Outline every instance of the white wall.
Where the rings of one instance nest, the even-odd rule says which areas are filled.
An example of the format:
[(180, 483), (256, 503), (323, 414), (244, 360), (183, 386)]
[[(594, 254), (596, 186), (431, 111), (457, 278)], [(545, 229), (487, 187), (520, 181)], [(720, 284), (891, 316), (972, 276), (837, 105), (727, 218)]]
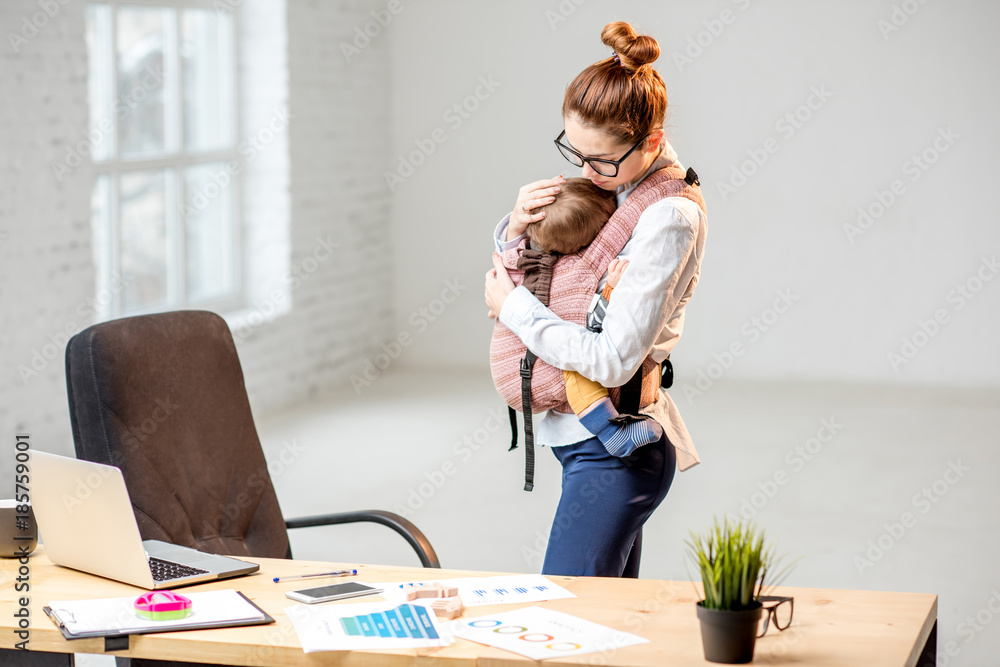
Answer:
[[(289, 189), (291, 228), (290, 263), (297, 285), (291, 292), (292, 308), (288, 314), (254, 329), (238, 346), (253, 406), (258, 412), (288, 404), (332, 386), (344, 384), (391, 329), (389, 294), (392, 273), (388, 219), (389, 193), (378, 187), (380, 169), (388, 148), (389, 97), (388, 48), (375, 42), (348, 62), (337, 45), (381, 3), (371, 0), (343, 3), (288, 0), (286, 17), (268, 21), (272, 0), (257, 0), (243, 8), (265, 40), (283, 33), (282, 20), (287, 20), (287, 96), (290, 113), (287, 172), (276, 169), (270, 177), (284, 181)], [(255, 71), (244, 72), (244, 88), (268, 99), (266, 84), (254, 87)], [(287, 284), (288, 270), (279, 275), (277, 287)], [(282, 239), (263, 236), (262, 243), (281, 243)], [(268, 108), (268, 101), (257, 101), (257, 108)], [(250, 51), (258, 45), (250, 41), (245, 47)], [(257, 288), (268, 294), (266, 285)]]
[[(670, 104), (667, 132), (683, 163), (699, 172), (709, 207), (709, 239), (701, 283), (688, 311), (687, 330), (674, 356), (681, 385), (693, 385), (701, 372), (723, 378), (787, 378), (911, 384), (1000, 385), (1000, 351), (994, 343), (1000, 310), (1000, 280), (987, 281), (970, 302), (949, 291), (975, 276), (983, 261), (1000, 251), (1000, 233), (990, 197), (998, 139), (994, 112), (1000, 98), (992, 76), (1000, 57), (992, 31), (1000, 16), (997, 3), (968, 1), (948, 3), (874, 2), (813, 3), (721, 1), (693, 3), (516, 0), (502, 3), (443, 2), (408, 5), (391, 28), (393, 92), (392, 156), (410, 151), (437, 126), (448, 138), (394, 193), (392, 215), (396, 270), (394, 301), (397, 331), (414, 330), (408, 318), (435, 296), (446, 279), (457, 277), (469, 288), (405, 353), (400, 363), (422, 368), (438, 364), (485, 368), (490, 328), (481, 297), (492, 226), (511, 208), (521, 184), (571, 170), (550, 144), (561, 128), (560, 109), (564, 88), (583, 67), (610, 54), (598, 37), (607, 21), (626, 20), (660, 40), (662, 53), (656, 65), (667, 85)], [(441, 115), (475, 90), (478, 78), (492, 76), (502, 85), (454, 130)], [(853, 243), (844, 230), (898, 178), (905, 190)], [(940, 129), (958, 137), (916, 181), (903, 163), (932, 146)], [(718, 189), (770, 137), (773, 154), (733, 193)], [(778, 290), (790, 290), (795, 302), (763, 332), (751, 318), (769, 319)], [(809, 101), (814, 89), (830, 93), (796, 129), (782, 119)], [(915, 334), (919, 352), (893, 369), (887, 356)], [(947, 323), (926, 341), (917, 324), (939, 311)], [(738, 341), (746, 351), (725, 370), (714, 360)], [(699, 38), (705, 45), (690, 62), (678, 64), (674, 57)], [(901, 25), (884, 36), (878, 22), (894, 19)], [(445, 261), (431, 259), (446, 250)]]
[[(0, 435), (2, 466), (12, 459), (14, 431), (29, 431), (35, 448), (67, 452), (72, 450), (62, 357), (68, 336), (90, 323), (95, 287), (91, 248), (90, 203), (93, 175), (85, 163), (60, 181), (50, 165), (65, 160), (68, 147), (86, 141), (88, 129), (86, 48), (84, 40), (84, 3), (68, 3), (50, 17), (32, 0), (0, 3), (0, 163)], [(3, 498), (12, 490), (12, 473), (0, 483)]]
[[(259, 134), (275, 111), (290, 110), (287, 131), (267, 144), (245, 173), (243, 209), (255, 221), (246, 263), (275, 262), (273, 252), (261, 260), (260, 248), (277, 245), (285, 260), (268, 267), (273, 289), (287, 285), (288, 267), (299, 268), (299, 286), (291, 290), (292, 310), (275, 320), (243, 329), (237, 340), (252, 405), (256, 412), (291, 403), (331, 386), (343, 384), (391, 329), (388, 192), (378, 186), (381, 167), (388, 150), (389, 98), (388, 45), (372, 44), (350, 64), (335, 45), (381, 4), (373, 0), (344, 3), (289, 0), (287, 10), (273, 0), (234, 1), (222, 6), (238, 6), (245, 15), (241, 91), (246, 106), (239, 138)], [(50, 165), (64, 160), (69, 146), (86, 141), (88, 122), (84, 2), (48, 3), (59, 10), (47, 17), (35, 0), (0, 3), (0, 274), (0, 432), (5, 444), (15, 431), (29, 430), (39, 450), (72, 453), (63, 362), (66, 339), (93, 323), (95, 283), (91, 247), (90, 202), (94, 173), (85, 163), (59, 182)], [(23, 44), (9, 34), (21, 35), (25, 18), (40, 25)], [(270, 293), (267, 281), (250, 285), (258, 293)], [(322, 246), (328, 238), (337, 246), (331, 254)], [(267, 235), (268, 222), (277, 233)], [(31, 371), (23, 378), (19, 366)]]
[[(401, 3), (393, 15), (377, 0), (342, 3), (291, 0), (285, 13), (256, 0), (243, 4), (259, 21), (249, 21), (242, 94), (262, 108), (287, 105), (292, 114), (286, 143), (273, 146), (288, 167), (264, 178), (288, 195), (273, 215), (291, 228), (285, 252), (290, 265), (302, 265), (329, 233), (341, 246), (294, 291), (292, 313), (256, 328), (239, 345), (252, 402), (258, 412), (289, 403), (327, 387), (352, 382), (366, 391), (389, 362), (426, 369), (439, 364), (484, 370), (490, 326), (480, 297), (492, 226), (510, 207), (520, 184), (567, 168), (549, 143), (560, 129), (559, 109), (565, 84), (584, 66), (607, 54), (597, 37), (608, 20), (625, 18), (659, 38), (665, 50), (659, 62), (671, 99), (668, 132), (685, 163), (699, 169), (710, 204), (710, 238), (703, 276), (676, 359), (682, 386), (705, 372), (719, 374), (713, 358), (738, 340), (747, 348), (722, 378), (797, 378), (909, 383), (999, 384), (1000, 354), (993, 344), (1000, 285), (994, 280), (959, 311), (948, 290), (970, 278), (1000, 243), (988, 194), (998, 140), (991, 112), (999, 96), (988, 75), (999, 62), (990, 33), (1000, 9), (986, 2), (929, 3), (885, 40), (876, 22), (891, 18), (893, 3), (842, 3), (835, 6), (722, 2), (672, 5), (669, 15), (655, 2)], [(87, 325), (94, 282), (88, 221), (92, 170), (82, 165), (60, 183), (50, 166), (87, 132), (83, 4), (67, 3), (24, 43), (10, 43), (41, 10), (33, 0), (0, 4), (0, 122), (0, 431), (31, 430), (40, 449), (71, 451), (62, 362), (64, 339)], [(912, 361), (893, 371), (885, 357), (940, 307), (950, 320)], [(853, 244), (843, 229), (897, 178), (907, 191)], [(747, 184), (724, 199), (717, 186), (770, 136), (780, 146)], [(938, 129), (951, 127), (960, 137), (916, 183), (902, 168), (909, 156), (932, 146)], [(806, 101), (813, 86), (825, 87), (834, 95), (789, 139), (774, 124)], [(758, 341), (744, 334), (784, 288), (799, 298)], [(435, 150), (392, 191), (384, 176), (419, 145)], [(671, 56), (700, 35), (710, 45), (689, 65), (679, 69)], [(258, 61), (268, 48), (284, 53), (290, 73), (283, 82), (277, 58), (269, 71)], [(735, 20), (709, 41), (705, 25), (726, 9)], [(38, 376), (18, 375), (40, 354)], [(270, 211), (251, 198), (254, 213), (265, 222)], [(258, 124), (251, 117), (241, 130), (249, 134)]]

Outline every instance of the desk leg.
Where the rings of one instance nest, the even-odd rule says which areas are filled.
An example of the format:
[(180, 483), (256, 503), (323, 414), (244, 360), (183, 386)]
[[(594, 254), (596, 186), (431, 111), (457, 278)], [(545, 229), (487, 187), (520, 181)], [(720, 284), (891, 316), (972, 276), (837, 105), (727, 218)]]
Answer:
[(73, 654), (51, 653), (31, 651), (23, 651), (11, 649), (0, 649), (0, 667), (74, 667), (75, 661)]
[(922, 651), (922, 652), (916, 663), (918, 667), (936, 667), (937, 639), (937, 619), (934, 624)]

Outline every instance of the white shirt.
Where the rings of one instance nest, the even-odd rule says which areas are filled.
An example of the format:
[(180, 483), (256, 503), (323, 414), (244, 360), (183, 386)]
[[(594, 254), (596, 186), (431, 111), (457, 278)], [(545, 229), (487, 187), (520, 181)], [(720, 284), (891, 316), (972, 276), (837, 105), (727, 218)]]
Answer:
[[(572, 370), (607, 387), (621, 386), (631, 377), (648, 354), (658, 363), (669, 355), (682, 333), (685, 307), (691, 297), (699, 279), (707, 229), (707, 217), (698, 205), (684, 197), (668, 197), (650, 205), (641, 215), (635, 229), (618, 257), (630, 262), (610, 301), (600, 334), (579, 325), (561, 320), (521, 285), (506, 298), (498, 319), (515, 333), (540, 359), (561, 370)], [(677, 452), (679, 469), (684, 470), (700, 462), (689, 434), (669, 394), (661, 388), (657, 401), (641, 411), (661, 424)], [(536, 424), (536, 443), (553, 446), (573, 444), (593, 437), (574, 414), (549, 411)], [(617, 191), (619, 207), (646, 175), (667, 165), (682, 168), (672, 147), (664, 139), (662, 152), (643, 177)], [(516, 246), (522, 237), (505, 242), (509, 213), (495, 230), (497, 252)], [(599, 292), (607, 282), (606, 272), (598, 286)]]

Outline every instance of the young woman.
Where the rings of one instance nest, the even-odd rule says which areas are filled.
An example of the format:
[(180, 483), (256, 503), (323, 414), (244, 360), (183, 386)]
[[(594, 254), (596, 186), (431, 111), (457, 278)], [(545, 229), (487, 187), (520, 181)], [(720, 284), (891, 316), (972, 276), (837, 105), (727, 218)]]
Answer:
[[(619, 387), (629, 379), (648, 355), (658, 363), (666, 359), (681, 335), (685, 308), (698, 282), (708, 219), (700, 206), (686, 197), (667, 196), (647, 206), (619, 257), (630, 262), (607, 308), (600, 334), (558, 318), (521, 285), (516, 289), (497, 254), (486, 278), (485, 298), (491, 317), (498, 317), (542, 360), (557, 368), (574, 371), (607, 387)], [(536, 427), (535, 442), (550, 446), (563, 468), (562, 493), (550, 534), (542, 572), (546, 574), (638, 577), (642, 526), (667, 494), (677, 466), (683, 471), (700, 461), (670, 395), (661, 389), (656, 401), (642, 411), (664, 427), (660, 441), (640, 447), (627, 460), (612, 455), (573, 415), (549, 411)], [(616, 21), (603, 28), (602, 41), (613, 50), (613, 56), (585, 68), (567, 88), (562, 111), (565, 130), (557, 138), (559, 151), (598, 187), (616, 192), (619, 207), (648, 175), (665, 167), (680, 167), (676, 154), (664, 138), (663, 123), (668, 100), (663, 80), (650, 64), (659, 57), (660, 47), (653, 37), (637, 35), (629, 24)], [(563, 181), (562, 177), (532, 182), (520, 189), (513, 211), (496, 228), (497, 251), (517, 245), (529, 224), (544, 218), (545, 210), (535, 211), (553, 201)], [(597, 290), (606, 286), (606, 274)]]

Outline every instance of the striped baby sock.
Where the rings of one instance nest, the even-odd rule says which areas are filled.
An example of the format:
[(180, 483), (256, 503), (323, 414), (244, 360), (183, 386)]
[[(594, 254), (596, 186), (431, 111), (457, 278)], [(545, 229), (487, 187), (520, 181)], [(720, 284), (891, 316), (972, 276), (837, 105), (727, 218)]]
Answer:
[(618, 457), (626, 457), (642, 446), (658, 441), (662, 434), (662, 427), (652, 419), (642, 418), (634, 421), (618, 420), (619, 414), (609, 398), (606, 397), (595, 403), (584, 413), (579, 416), (581, 423), (602, 442), (609, 453)]

